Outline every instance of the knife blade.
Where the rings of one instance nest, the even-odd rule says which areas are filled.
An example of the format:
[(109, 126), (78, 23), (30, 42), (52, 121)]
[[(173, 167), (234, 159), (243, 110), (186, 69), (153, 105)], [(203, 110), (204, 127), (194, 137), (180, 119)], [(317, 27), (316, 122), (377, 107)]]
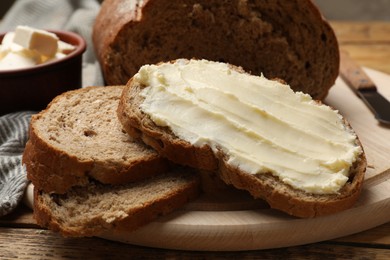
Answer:
[(340, 76), (346, 83), (362, 100), (369, 108), (374, 114), (376, 119), (383, 124), (390, 125), (390, 102), (378, 92), (377, 88), (375, 84), (365, 72), (349, 55), (346, 51), (340, 51)]

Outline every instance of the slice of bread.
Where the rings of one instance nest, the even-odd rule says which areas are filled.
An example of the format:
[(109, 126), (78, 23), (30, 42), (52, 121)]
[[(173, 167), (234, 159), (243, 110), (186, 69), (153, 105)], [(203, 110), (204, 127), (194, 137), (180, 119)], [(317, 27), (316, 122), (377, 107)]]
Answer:
[(58, 96), (50, 103), (46, 109), (32, 117), (30, 127), (29, 138), (23, 156), (23, 163), (26, 167), (28, 179), (32, 181), (36, 188), (45, 192), (64, 193), (74, 186), (84, 186), (90, 184), (90, 179), (94, 179), (102, 183), (111, 184), (118, 184), (141, 180), (156, 174), (165, 172), (168, 168), (168, 162), (162, 158), (152, 149), (139, 142), (135, 142), (131, 137), (124, 132), (116, 116), (116, 111), (123, 86), (111, 86), (109, 87), (90, 87), (67, 92)]
[(40, 191), (34, 187), (34, 217), (39, 225), (60, 233), (65, 236), (79, 237), (90, 236), (97, 236), (102, 233), (107, 232), (115, 232), (115, 230), (121, 230), (132, 231), (146, 224), (155, 219), (159, 216), (167, 214), (180, 207), (190, 200), (196, 197), (199, 192), (199, 176), (190, 169), (186, 168), (177, 168), (176, 170), (165, 174), (161, 174), (139, 182), (120, 185), (105, 185), (94, 182), (90, 182), (88, 186), (84, 187), (73, 187), (65, 194), (51, 194)]
[(289, 1), (251, 1), (239, 0), (229, 1), (195, 0), (188, 1), (164, 0), (130, 1), (126, 0), (106, 0), (102, 4), (93, 29), (93, 38), (94, 46), (107, 85), (125, 84), (138, 70), (143, 64), (151, 64), (181, 58), (202, 58), (210, 60), (227, 62), (241, 67), (255, 75), (263, 74), (269, 78), (279, 78), (289, 83), (294, 90), (306, 92), (316, 99), (324, 99), (337, 77), (339, 68), (339, 56), (337, 40), (333, 31), (311, 0)]
[[(141, 92), (149, 86), (141, 84), (133, 78), (128, 83), (123, 92), (118, 109), (118, 117), (126, 131), (133, 137), (141, 140), (155, 149), (161, 154), (173, 162), (206, 170), (217, 171), (221, 179), (227, 184), (231, 184), (237, 188), (247, 190), (256, 198), (262, 198), (268, 202), (271, 207), (299, 217), (314, 217), (334, 213), (351, 207), (357, 199), (360, 193), (364, 177), (366, 162), (364, 151), (358, 138), (354, 133), (350, 125), (336, 111), (317, 102), (306, 100), (310, 106), (322, 106), (333, 113), (338, 122), (339, 134), (353, 137), (351, 146), (357, 151), (349, 168), (343, 168), (348, 174), (344, 184), (337, 192), (325, 193), (313, 192), (296, 188), (282, 180), (270, 171), (264, 171), (256, 174), (248, 173), (244, 169), (229, 163), (230, 155), (228, 150), (222, 149), (213, 150), (208, 144), (197, 146), (177, 136), (167, 124), (156, 123), (152, 120), (151, 115), (144, 112), (141, 108), (145, 100), (145, 94)], [(163, 73), (157, 73), (157, 80), (167, 85)], [(184, 118), (180, 108), (172, 108), (176, 112), (175, 117)], [(231, 66), (229, 67), (241, 74), (250, 76), (237, 67)], [(197, 118), (199, 124), (207, 124), (208, 120), (202, 123), (202, 119)], [(270, 127), (266, 124), (259, 126), (265, 129)], [(313, 147), (312, 152), (323, 147)], [(300, 163), (305, 164), (307, 160), (303, 159)], [(298, 127), (304, 122), (296, 122)], [(196, 119), (185, 117), (189, 121)], [(297, 135), (289, 138), (298, 139)], [(205, 67), (203, 71), (211, 71)], [(219, 74), (213, 78), (220, 78)], [(280, 83), (277, 87), (284, 87)], [(185, 89), (189, 93), (194, 91)], [(282, 128), (281, 135), (285, 134)], [(321, 182), (316, 184), (321, 187)], [(302, 96), (302, 100), (308, 98)], [(154, 100), (148, 100), (151, 104)], [(308, 143), (309, 148), (313, 144)], [(177, 63), (174, 60), (171, 64)], [(294, 117), (299, 114), (292, 114)], [(187, 61), (177, 61), (182, 63)], [(316, 117), (316, 113), (311, 116)], [(336, 157), (335, 162), (339, 162)], [(322, 121), (318, 119), (317, 123)], [(332, 158), (332, 150), (330, 153)]]

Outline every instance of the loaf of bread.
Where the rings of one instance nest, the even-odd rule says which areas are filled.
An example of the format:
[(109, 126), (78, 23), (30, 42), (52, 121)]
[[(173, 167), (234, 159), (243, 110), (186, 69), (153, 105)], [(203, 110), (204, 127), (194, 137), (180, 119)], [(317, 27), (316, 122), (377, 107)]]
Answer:
[(97, 236), (105, 232), (113, 233), (115, 230), (128, 231), (134, 230), (146, 224), (160, 216), (171, 212), (197, 196), (199, 192), (199, 176), (190, 169), (186, 168), (179, 168), (169, 173), (157, 175), (139, 182), (119, 185), (105, 185), (95, 182), (90, 182), (88, 186), (84, 187), (73, 187), (65, 194), (52, 194), (44, 192), (34, 188), (34, 217), (39, 225), (60, 233), (65, 236), (79, 237), (90, 236)]
[(211, 171), (216, 171), (221, 179), (226, 183), (248, 191), (256, 198), (262, 198), (268, 202), (271, 207), (299, 217), (314, 217), (333, 213), (350, 208), (355, 202), (360, 194), (366, 166), (366, 158), (359, 139), (345, 119), (335, 110), (311, 99), (308, 95), (292, 91), (286, 84), (247, 74), (240, 68), (226, 64), (201, 60), (179, 60), (155, 65), (145, 65), (128, 83), (123, 92), (118, 109), (118, 116), (125, 130), (133, 137), (141, 140), (173, 162)]
[(151, 64), (181, 58), (202, 58), (215, 61), (221, 61), (240, 66), (256, 75), (264, 74), (267, 78), (279, 78), (287, 82), (294, 90), (308, 93), (315, 99), (324, 99), (338, 75), (339, 65), (339, 57), (338, 44), (333, 31), (311, 0), (287, 1), (258, 1), (236, 0), (229, 1), (195, 0), (186, 1), (162, 0), (131, 1), (127, 0), (105, 0), (97, 17), (93, 31), (93, 41), (97, 57), (100, 62), (106, 83), (110, 85), (125, 84), (138, 70), (143, 64)]
[(168, 162), (151, 149), (142, 143), (137, 143), (124, 131), (116, 116), (116, 111), (123, 86), (111, 86), (109, 87), (90, 87), (67, 92), (58, 96), (50, 103), (46, 109), (37, 114), (32, 116), (28, 141), (23, 156), (23, 163), (26, 167), (28, 179), (32, 181), (36, 188), (45, 192), (64, 193), (74, 186), (84, 186), (89, 185), (91, 179), (108, 184), (118, 184), (141, 180), (156, 174), (165, 172), (168, 168)]

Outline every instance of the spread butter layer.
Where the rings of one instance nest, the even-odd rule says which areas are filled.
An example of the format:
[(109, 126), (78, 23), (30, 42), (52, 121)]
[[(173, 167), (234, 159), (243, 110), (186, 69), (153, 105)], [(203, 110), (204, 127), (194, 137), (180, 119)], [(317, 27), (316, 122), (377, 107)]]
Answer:
[(270, 173), (294, 188), (317, 194), (335, 194), (347, 181), (350, 168), (362, 150), (357, 143), (357, 136), (344, 125), (342, 116), (336, 111), (325, 105), (317, 103), (308, 95), (293, 91), (289, 86), (276, 81), (269, 80), (262, 76), (255, 76), (240, 72), (227, 64), (202, 60), (178, 60), (174, 63), (165, 63), (157, 65), (144, 65), (132, 80), (145, 86), (141, 94), (144, 98), (141, 108), (158, 126), (167, 126), (180, 138), (198, 147), (208, 145), (215, 151), (222, 150), (228, 157), (227, 163), (249, 174), (257, 174)]

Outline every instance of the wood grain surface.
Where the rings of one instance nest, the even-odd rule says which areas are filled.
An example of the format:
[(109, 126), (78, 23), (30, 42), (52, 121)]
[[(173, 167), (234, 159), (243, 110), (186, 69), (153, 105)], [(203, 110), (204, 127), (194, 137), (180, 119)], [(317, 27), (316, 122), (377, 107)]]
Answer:
[[(86, 238), (80, 239), (64, 238), (50, 231), (43, 230), (36, 226), (30, 210), (22, 204), (15, 212), (0, 219), (0, 259), (80, 259), (84, 258), (93, 259), (121, 259), (125, 258), (168, 259), (390, 259), (390, 222), (372, 229), (352, 235), (316, 243), (299, 246), (294, 246), (278, 249), (271, 249), (235, 252), (209, 252), (185, 251), (145, 247), (119, 243), (98, 238)], [(338, 38), (341, 48), (347, 50), (353, 58), (365, 67), (390, 74), (390, 23), (377, 23), (331, 22)], [(383, 182), (385, 174), (376, 176), (369, 173), (370, 179), (367, 185), (374, 187), (379, 183)], [(378, 141), (372, 149), (377, 149), (380, 153), (383, 144)], [(382, 159), (390, 158), (388, 154), (383, 153)], [(387, 195), (390, 190), (385, 190)]]

